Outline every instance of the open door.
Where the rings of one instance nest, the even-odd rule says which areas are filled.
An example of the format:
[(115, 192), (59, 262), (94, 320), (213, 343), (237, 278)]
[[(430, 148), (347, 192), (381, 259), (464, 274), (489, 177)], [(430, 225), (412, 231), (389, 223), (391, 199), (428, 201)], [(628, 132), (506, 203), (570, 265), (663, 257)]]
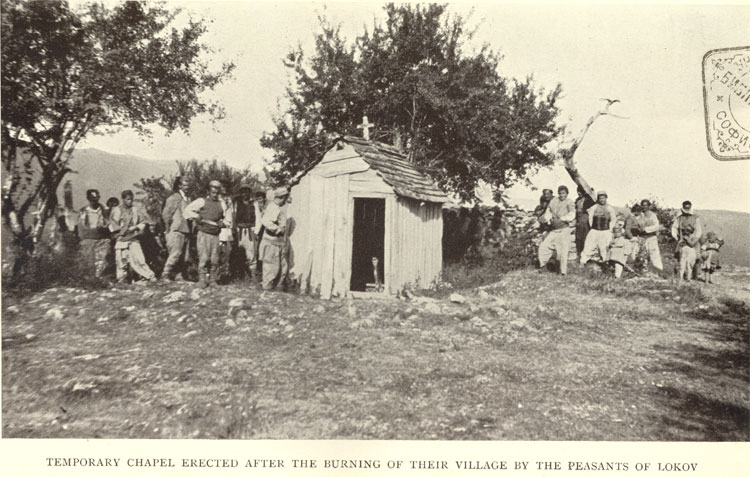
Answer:
[(354, 198), (353, 223), (352, 268), (350, 290), (355, 291), (383, 291), (384, 271), (385, 211), (385, 199), (371, 198)]

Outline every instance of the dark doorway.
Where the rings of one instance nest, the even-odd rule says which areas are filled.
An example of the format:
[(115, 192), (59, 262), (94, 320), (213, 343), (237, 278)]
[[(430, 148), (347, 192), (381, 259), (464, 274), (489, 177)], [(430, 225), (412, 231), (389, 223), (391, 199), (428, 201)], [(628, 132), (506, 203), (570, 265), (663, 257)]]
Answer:
[(385, 208), (385, 199), (354, 198), (354, 212), (352, 255), (351, 291), (367, 291), (376, 289), (376, 280), (374, 272), (373, 257), (378, 259), (377, 269), (381, 284), (383, 283), (384, 271)]

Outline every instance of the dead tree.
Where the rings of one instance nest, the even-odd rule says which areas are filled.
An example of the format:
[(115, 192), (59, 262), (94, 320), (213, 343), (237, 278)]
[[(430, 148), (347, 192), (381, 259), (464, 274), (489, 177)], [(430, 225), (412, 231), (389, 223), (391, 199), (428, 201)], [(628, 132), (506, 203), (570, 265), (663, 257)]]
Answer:
[(569, 175), (576, 184), (578, 186), (590, 196), (593, 201), (596, 201), (596, 192), (582, 176), (579, 171), (574, 160), (574, 155), (593, 123), (601, 116), (607, 115), (623, 119), (627, 118), (609, 112), (610, 106), (621, 101), (614, 99), (608, 99), (604, 98), (601, 100), (606, 101), (606, 105), (599, 111), (590, 118), (584, 128), (576, 135), (572, 137), (568, 134), (564, 134), (560, 146), (555, 154), (562, 162)]

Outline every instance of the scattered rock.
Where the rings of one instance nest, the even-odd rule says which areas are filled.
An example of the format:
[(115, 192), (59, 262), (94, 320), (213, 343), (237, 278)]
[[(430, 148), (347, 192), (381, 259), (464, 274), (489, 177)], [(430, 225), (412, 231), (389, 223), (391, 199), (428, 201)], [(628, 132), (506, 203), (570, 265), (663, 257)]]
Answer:
[(74, 392), (83, 391), (87, 391), (95, 388), (96, 387), (96, 383), (82, 383), (78, 382), (73, 385), (72, 390)]
[(236, 328), (236, 323), (230, 318), (225, 321), (225, 325), (229, 328)]
[(187, 332), (187, 333), (183, 335), (183, 338), (188, 338), (196, 335), (200, 333), (196, 330), (192, 330), (194, 331)]
[(141, 296), (144, 298), (151, 298), (155, 296), (156, 295), (156, 291), (152, 290), (145, 290), (147, 291), (143, 292)]
[(524, 319), (522, 318), (518, 318), (513, 320), (508, 323), (511, 327), (522, 329), (526, 329), (529, 328), (528, 322)]
[(294, 330), (294, 326), (290, 324), (285, 327), (284, 331), (288, 333)]
[(188, 318), (187, 315), (181, 315), (177, 320), (178, 323), (182, 323), (186, 322)]
[(489, 299), (489, 295), (490, 296), (485, 290), (479, 290), (479, 291), (477, 294), (478, 298), (482, 299), (483, 300)]
[(461, 304), (465, 303), (466, 299), (461, 295), (457, 293), (454, 293), (450, 295), (450, 301), (454, 303), (458, 303)]
[(327, 311), (326, 310), (324, 306), (320, 304), (319, 304), (315, 306), (313, 310), (315, 314), (323, 314)]
[(75, 356), (71, 359), (77, 360), (90, 361), (100, 358), (101, 355), (89, 354), (84, 354), (86, 355), (81, 355)]
[(251, 318), (245, 310), (239, 310), (236, 315), (235, 318), (239, 321), (249, 321)]
[(240, 308), (244, 307), (246, 301), (242, 298), (233, 298), (229, 303), (229, 307), (232, 308)]
[(434, 303), (428, 303), (424, 308), (425, 311), (432, 314), (440, 314), (442, 310), (441, 311), (441, 307), (438, 304), (433, 302)]
[(369, 318), (365, 318), (365, 319), (353, 321), (350, 325), (350, 327), (354, 329), (365, 328), (370, 328), (373, 326), (373, 322)]
[(62, 310), (58, 308), (51, 308), (45, 313), (45, 317), (51, 318), (57, 320), (62, 319), (64, 315), (63, 314)]
[(200, 288), (194, 288), (191, 292), (189, 297), (193, 300), (199, 300), (202, 295), (204, 290)]
[(126, 306), (122, 308), (122, 309), (128, 312), (131, 312), (135, 310), (137, 308), (134, 306)]
[(477, 305), (472, 303), (469, 307), (470, 312), (475, 313), (476, 313), (479, 311), (480, 307)]
[(354, 304), (350, 302), (347, 307), (347, 313), (350, 318), (355, 318), (357, 315), (358, 310)]
[[(185, 292), (181, 291), (176, 291), (174, 292), (169, 294), (164, 297), (163, 301), (166, 303), (171, 303), (176, 302), (182, 300), (186, 296)], [(193, 291), (197, 291), (197, 289)]]
[(97, 319), (97, 323), (105, 323), (109, 321), (109, 318), (105, 316), (103, 316)]
[(13, 305), (8, 307), (7, 307), (5, 311), (7, 313), (18, 313), (19, 309), (17, 306)]

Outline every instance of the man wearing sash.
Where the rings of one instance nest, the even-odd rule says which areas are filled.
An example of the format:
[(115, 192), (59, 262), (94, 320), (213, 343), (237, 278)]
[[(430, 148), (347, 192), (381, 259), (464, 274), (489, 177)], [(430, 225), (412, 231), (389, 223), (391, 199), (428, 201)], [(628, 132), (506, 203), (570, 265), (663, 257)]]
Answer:
[(595, 253), (599, 254), (602, 260), (606, 260), (608, 255), (608, 249), (612, 239), (612, 229), (617, 221), (616, 211), (613, 207), (607, 204), (607, 194), (604, 190), (597, 192), (597, 203), (587, 210), (590, 229), (586, 237), (583, 250), (581, 254), (580, 262), (583, 266), (592, 258)]
[(197, 199), (189, 204), (185, 209), (184, 214), (185, 218), (193, 220), (197, 230), (197, 247), (199, 259), (199, 277), (198, 286), (204, 288), (208, 286), (209, 282), (214, 285), (218, 284), (219, 264), (219, 233), (225, 225), (225, 218), (222, 203), (218, 198), (222, 187), (220, 181), (212, 180), (209, 184), (209, 192), (207, 197)]

